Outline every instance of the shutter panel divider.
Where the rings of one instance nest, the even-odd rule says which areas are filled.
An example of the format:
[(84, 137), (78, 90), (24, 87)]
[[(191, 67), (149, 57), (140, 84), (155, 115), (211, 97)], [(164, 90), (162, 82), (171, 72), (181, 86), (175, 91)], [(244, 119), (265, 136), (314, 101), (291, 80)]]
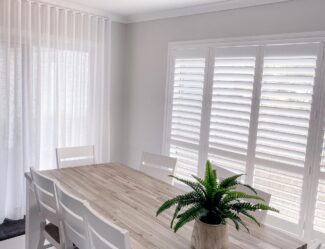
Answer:
[(206, 78), (204, 90), (204, 96), (202, 116), (201, 135), (200, 139), (201, 143), (201, 149), (199, 157), (199, 166), (198, 176), (203, 177), (205, 173), (205, 164), (208, 157), (208, 149), (209, 133), (210, 119), (212, 100), (213, 81), (214, 73), (214, 54), (213, 49), (209, 49), (207, 67)]
[(247, 174), (246, 179), (246, 183), (252, 185), (253, 183), (254, 169), (255, 151), (256, 147), (257, 131), (258, 122), (261, 91), (261, 85), (263, 70), (263, 61), (264, 56), (263, 49), (259, 47), (257, 55), (255, 71), (254, 85), (253, 92), (251, 113), (249, 131), (248, 150), (246, 168), (246, 172)]

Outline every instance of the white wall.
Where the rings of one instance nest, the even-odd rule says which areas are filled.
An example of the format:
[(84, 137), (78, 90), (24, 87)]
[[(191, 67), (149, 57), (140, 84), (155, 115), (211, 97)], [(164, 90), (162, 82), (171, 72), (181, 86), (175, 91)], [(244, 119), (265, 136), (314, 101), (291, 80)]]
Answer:
[(122, 162), (132, 167), (138, 167), (142, 150), (161, 153), (162, 147), (166, 79), (167, 51), (168, 41), (179, 41), (214, 38), (265, 35), (281, 33), (291, 33), (317, 31), (325, 31), (325, 0), (296, 0), (290, 2), (207, 14), (175, 18), (126, 25), (127, 52), (123, 69), (119, 69), (126, 77), (122, 88), (118, 87), (123, 100), (120, 119), (124, 122), (125, 126), (118, 129), (119, 133), (117, 137), (123, 139), (119, 143), (121, 151), (111, 156), (116, 160)]

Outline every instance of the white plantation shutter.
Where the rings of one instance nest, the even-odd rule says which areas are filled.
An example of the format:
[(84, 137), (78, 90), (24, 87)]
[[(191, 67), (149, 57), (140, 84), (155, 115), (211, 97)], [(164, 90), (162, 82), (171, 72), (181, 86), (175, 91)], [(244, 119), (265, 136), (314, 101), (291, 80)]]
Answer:
[(304, 169), (308, 136), (314, 84), (317, 64), (318, 44), (301, 44), (297, 45), (282, 45), (266, 46), (264, 50), (264, 59), (261, 91), (256, 146), (254, 180), (254, 186), (257, 188), (272, 194), (271, 205), (280, 210), (279, 214), (271, 212), (270, 222), (276, 224), (283, 222), (286, 226), (296, 230), (301, 229), (301, 209), (303, 189)]
[(256, 61), (257, 47), (233, 47), (231, 48), (219, 48), (215, 50), (213, 83), (211, 111), (210, 118), (210, 125), (209, 146), (208, 157), (213, 163), (235, 172), (242, 173), (246, 172), (246, 161), (248, 145), (250, 117), (251, 113), (252, 96), (253, 92)]
[(187, 45), (174, 48), (170, 70), (168, 103), (169, 116), (165, 141), (165, 152), (178, 159), (176, 175), (188, 178), (192, 174), (203, 175), (206, 159), (210, 160), (215, 164), (237, 173), (246, 173), (245, 182), (272, 195), (270, 205), (278, 209), (280, 213), (269, 212), (265, 222), (307, 240), (318, 238), (325, 242), (325, 134), (325, 53), (323, 40), (315, 39), (315, 42), (290, 41), (277, 44), (261, 41), (247, 45), (235, 42), (230, 45), (216, 43), (215, 48), (211, 43), (204, 45)]
[(192, 174), (197, 176), (198, 170), (198, 163), (200, 143), (200, 136), (201, 118), (203, 98), (203, 93), (205, 78), (206, 64), (205, 51), (181, 51), (183, 52), (176, 53), (173, 59), (173, 65), (171, 78), (172, 86), (171, 115), (169, 145), (169, 155), (173, 157), (177, 158), (177, 165), (175, 174), (184, 178), (190, 178)]

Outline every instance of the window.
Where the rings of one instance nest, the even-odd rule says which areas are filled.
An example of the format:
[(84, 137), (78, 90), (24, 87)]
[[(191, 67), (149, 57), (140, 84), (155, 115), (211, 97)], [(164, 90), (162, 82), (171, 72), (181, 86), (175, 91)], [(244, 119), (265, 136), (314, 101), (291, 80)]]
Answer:
[(205, 162), (207, 159), (234, 172), (247, 174), (243, 181), (271, 194), (271, 205), (279, 209), (280, 213), (269, 213), (266, 222), (301, 237), (308, 239), (315, 237), (325, 239), (325, 110), (324, 61), (323, 63), (324, 43), (322, 39), (290, 40), (272, 42), (263, 41), (249, 42), (232, 42), (227, 45), (225, 41), (206, 44), (202, 43), (190, 44), (175, 43), (170, 48), (169, 76), (164, 147), (167, 154), (178, 159), (177, 176), (188, 178), (193, 174), (203, 176)]

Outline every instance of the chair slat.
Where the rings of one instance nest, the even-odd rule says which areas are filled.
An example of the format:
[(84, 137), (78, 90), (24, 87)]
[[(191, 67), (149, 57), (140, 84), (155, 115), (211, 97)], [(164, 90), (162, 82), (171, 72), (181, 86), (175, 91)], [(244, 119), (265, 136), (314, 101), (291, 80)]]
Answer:
[(88, 206), (86, 218), (87, 222), (88, 230), (90, 238), (91, 248), (110, 249), (130, 249), (129, 233), (125, 230), (112, 223), (101, 216), (98, 213)]
[(85, 221), (84, 216), (85, 218), (85, 211), (86, 209), (84, 205), (84, 201), (77, 198), (77, 197), (73, 196), (65, 191), (62, 187), (56, 184), (55, 186), (58, 199), (59, 209), (60, 215), (63, 222), (64, 232), (67, 244), (74, 244), (80, 249), (85, 249), (89, 248), (88, 245), (87, 233)]
[[(49, 241), (51, 245), (59, 249), (63, 249), (63, 242), (61, 234), (62, 230), (60, 228), (60, 222), (57, 201), (55, 192), (55, 188), (53, 180), (42, 175), (36, 171), (31, 167), (31, 175), (35, 193), (37, 203), (39, 208), (41, 220), (40, 226), (41, 228), (40, 238), (38, 248), (46, 248), (45, 241), (45, 239)], [(54, 231), (55, 229), (55, 233), (51, 233)]]

